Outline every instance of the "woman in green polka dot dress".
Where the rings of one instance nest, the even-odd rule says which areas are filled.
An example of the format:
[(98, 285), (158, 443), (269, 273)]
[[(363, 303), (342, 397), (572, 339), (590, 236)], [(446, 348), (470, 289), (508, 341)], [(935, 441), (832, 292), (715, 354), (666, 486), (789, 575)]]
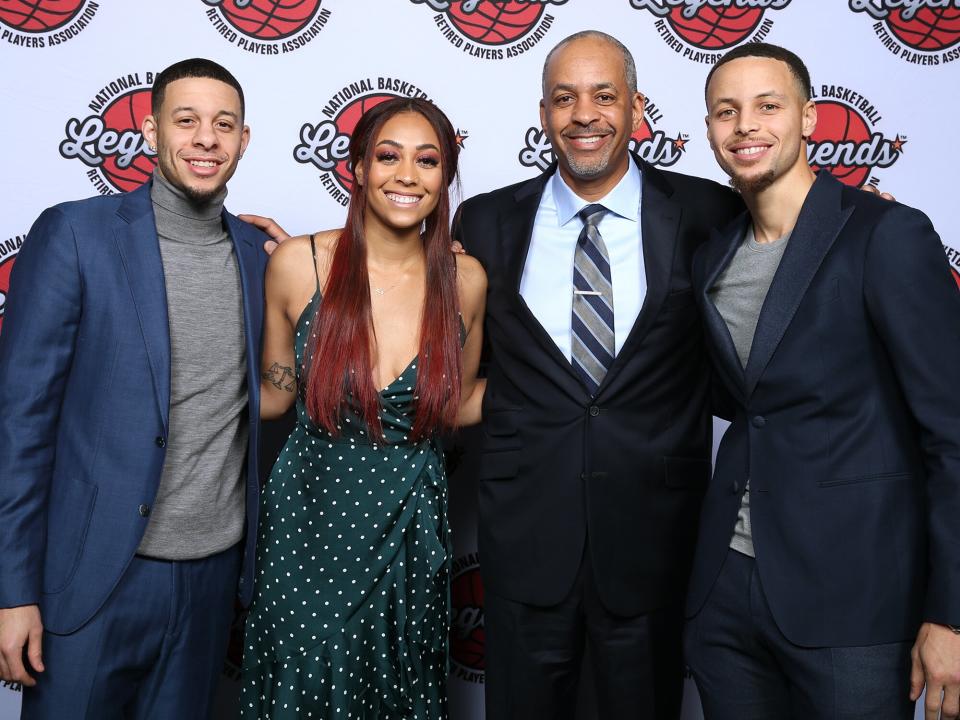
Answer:
[(264, 488), (258, 541), (256, 587), (246, 631), (241, 705), (244, 719), (427, 720), (446, 718), (449, 542), (446, 477), (434, 435), (445, 428), (478, 422), (483, 383), (477, 380), (486, 278), (477, 261), (450, 253), (448, 187), (456, 177), (458, 142), (447, 118), (428, 101), (404, 98), (383, 102), (368, 110), (357, 124), (349, 147), (355, 182), (344, 229), (287, 240), (272, 255), (266, 278), (267, 303), (263, 351), (262, 418), (279, 417), (296, 399), (298, 420)]

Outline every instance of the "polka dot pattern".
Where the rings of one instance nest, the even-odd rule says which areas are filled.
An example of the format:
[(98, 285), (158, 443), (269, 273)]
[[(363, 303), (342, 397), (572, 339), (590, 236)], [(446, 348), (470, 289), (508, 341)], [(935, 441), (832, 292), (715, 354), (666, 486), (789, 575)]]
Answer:
[[(311, 422), (302, 397), (297, 400), (298, 421), (280, 454), (262, 494), (255, 591), (246, 630), (241, 704), (243, 720), (291, 720), (298, 718), (385, 720), (446, 720), (446, 694), (450, 540), (447, 522), (447, 486), (440, 452), (433, 440), (411, 443), (417, 358), (381, 394), (383, 438), (373, 441), (355, 413), (346, 413), (335, 439)], [(318, 294), (300, 316), (295, 341), (298, 368), (302, 363)]]

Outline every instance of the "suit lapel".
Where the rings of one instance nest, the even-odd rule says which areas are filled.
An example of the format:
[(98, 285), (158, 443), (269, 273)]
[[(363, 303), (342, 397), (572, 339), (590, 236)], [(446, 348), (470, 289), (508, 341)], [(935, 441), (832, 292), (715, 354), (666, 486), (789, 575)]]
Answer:
[(578, 385), (585, 390), (579, 377), (574, 371), (569, 359), (565, 358), (556, 344), (527, 305), (520, 293), (520, 288), (525, 262), (532, 236), (536, 216), (545, 184), (556, 169), (555, 164), (542, 175), (521, 186), (514, 195), (515, 204), (511, 211), (503, 214), (499, 228), (500, 250), (509, 282), (509, 286), (517, 316), (554, 362), (560, 366)]
[(170, 344), (165, 279), (150, 194), (152, 183), (148, 183), (126, 195), (117, 212), (119, 222), (115, 229), (115, 237), (139, 322), (140, 329), (146, 348), (156, 399), (165, 430), (168, 426), (170, 391)]
[(751, 394), (793, 317), (805, 293), (821, 264), (854, 208), (841, 208), (842, 184), (827, 173), (821, 172), (807, 195), (796, 224), (761, 310), (745, 373), (747, 396)]
[[(241, 287), (246, 355), (248, 378), (258, 378), (259, 351), (264, 299), (258, 292), (255, 296), (250, 281), (258, 272), (258, 251), (250, 238), (250, 234), (240, 220), (224, 210), (222, 216), (225, 226), (232, 241), (237, 261)], [(257, 399), (256, 407), (251, 402), (251, 412), (258, 411), (259, 383), (251, 380), (248, 384), (251, 400)]]
[(646, 293), (638, 315), (625, 341), (601, 384), (600, 390), (611, 384), (622, 368), (634, 354), (649, 330), (668, 292), (682, 212), (682, 207), (672, 199), (673, 190), (661, 173), (648, 163), (634, 156), (640, 168), (642, 185), (640, 214), (641, 242), (646, 283)]
[(744, 371), (727, 324), (717, 308), (709, 292), (717, 282), (723, 271), (728, 267), (745, 236), (750, 217), (745, 211), (721, 231), (713, 230), (710, 241), (704, 248), (704, 278), (702, 283), (696, 283), (700, 306), (704, 309), (704, 320), (706, 331), (712, 339), (711, 345), (717, 349), (717, 370), (725, 376), (729, 388), (742, 395), (744, 388)]

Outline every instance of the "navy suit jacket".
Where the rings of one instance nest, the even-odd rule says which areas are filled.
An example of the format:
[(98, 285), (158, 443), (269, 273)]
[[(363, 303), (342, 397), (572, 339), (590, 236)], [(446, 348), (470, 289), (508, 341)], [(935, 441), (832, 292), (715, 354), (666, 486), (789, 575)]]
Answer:
[[(59, 633), (72, 632), (91, 618), (113, 589), (139, 546), (157, 490), (165, 455), (170, 391), (170, 349), (164, 276), (148, 183), (134, 192), (61, 204), (45, 211), (34, 224), (14, 265), (0, 348), (0, 608), (39, 603), (46, 629)], [(262, 234), (224, 211), (223, 218), (234, 244), (242, 287), (248, 380), (250, 437), (246, 467), (246, 537), (241, 599), (249, 601), (258, 504), (259, 360), (263, 305), (263, 274), (266, 261)]]
[[(532, 180), (469, 199), (461, 205), (453, 233), (484, 266), (488, 277), (485, 336), (489, 348), (488, 383), (484, 398), (479, 478), (479, 544), (485, 588), (503, 598), (545, 606), (560, 602), (571, 589), (587, 545), (598, 591), (607, 609), (629, 616), (682, 602), (692, 556), (699, 504), (710, 474), (711, 427), (706, 403), (708, 370), (689, 274), (694, 250), (708, 238), (710, 228), (730, 221), (743, 208), (738, 196), (716, 183), (655, 168), (637, 158), (642, 174), (641, 227), (647, 291), (635, 324), (593, 398), (519, 294), (520, 282), (543, 188), (555, 168)], [(556, 301), (570, 303), (569, 295)]]
[(746, 369), (740, 365), (730, 334), (708, 293), (742, 241), (750, 217), (744, 215), (703, 247), (694, 260), (695, 293), (705, 316), (708, 343), (717, 371), (732, 399), (733, 421), (722, 441), (704, 506), (687, 610), (691, 616), (701, 608), (719, 572), (731, 538), (745, 482), (749, 478), (752, 529), (759, 572), (775, 621), (790, 641), (803, 646), (849, 646), (901, 641), (914, 636), (921, 621), (960, 625), (960, 405), (948, 390), (960, 364), (960, 298), (935, 230), (923, 213), (842, 185), (827, 173), (820, 174), (809, 192), (762, 308)]

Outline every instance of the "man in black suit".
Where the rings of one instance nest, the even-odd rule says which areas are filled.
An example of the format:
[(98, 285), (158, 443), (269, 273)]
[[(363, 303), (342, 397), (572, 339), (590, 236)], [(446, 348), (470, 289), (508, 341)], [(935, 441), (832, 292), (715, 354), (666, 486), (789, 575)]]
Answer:
[(643, 118), (644, 98), (636, 89), (636, 68), (628, 50), (611, 36), (588, 30), (565, 39), (550, 52), (544, 66), (541, 118), (558, 162), (540, 177), (464, 201), (453, 226), (456, 238), (484, 264), (489, 280), (486, 329), (490, 352), (480, 461), (479, 542), (485, 591), (487, 718), (499, 720), (573, 717), (583, 644), (590, 642), (601, 718), (677, 718), (682, 694), (681, 626), (682, 608), (701, 500), (710, 474), (711, 422), (706, 408), (707, 366), (689, 272), (694, 251), (713, 227), (727, 223), (743, 206), (733, 192), (712, 182), (658, 170), (629, 152), (629, 138)]
[(960, 365), (960, 299), (934, 228), (921, 212), (843, 186), (825, 171), (815, 176), (807, 161), (806, 144), (818, 120), (807, 71), (797, 55), (776, 46), (749, 44), (729, 52), (713, 69), (706, 83), (708, 136), (718, 161), (741, 192), (749, 210), (701, 248), (694, 263), (694, 284), (715, 366), (729, 394), (732, 424), (722, 441), (703, 509), (688, 603), (687, 651), (708, 720), (788, 718), (913, 718), (913, 702), (926, 684), (926, 719), (956, 718), (960, 709), (960, 469), (960, 410), (944, 384)]

